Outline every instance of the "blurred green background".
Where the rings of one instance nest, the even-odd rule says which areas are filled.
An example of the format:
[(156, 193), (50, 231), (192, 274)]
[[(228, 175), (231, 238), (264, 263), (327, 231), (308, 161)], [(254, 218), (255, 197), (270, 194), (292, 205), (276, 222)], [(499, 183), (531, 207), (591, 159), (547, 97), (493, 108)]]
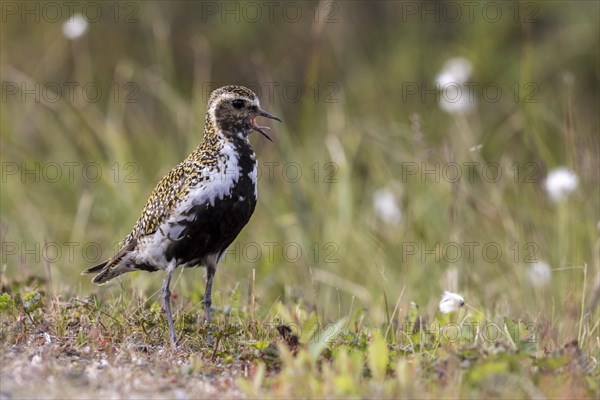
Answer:
[[(201, 142), (206, 101), (211, 90), (225, 84), (244, 84), (258, 92), (264, 109), (281, 117), (285, 123), (273, 125), (274, 144), (255, 134), (251, 139), (261, 165), (258, 209), (221, 264), (216, 277), (214, 303), (225, 306), (234, 287), (246, 294), (255, 268), (259, 308), (265, 314), (274, 301), (302, 302), (329, 320), (361, 308), (376, 323), (398, 302), (401, 316), (412, 300), (432, 314), (444, 289), (460, 292), (472, 306), (551, 326), (546, 339), (559, 340), (577, 335), (582, 309), (597, 313), (599, 269), (599, 47), (598, 2), (449, 2), (354, 1), (342, 2), (146, 2), (80, 2), (72, 8), (61, 3), (3, 2), (0, 46), (2, 87), (1, 138), (2, 177), (1, 196), (2, 280), (49, 277), (51, 290), (63, 296), (118, 292), (118, 283), (97, 289), (79, 271), (115, 253), (115, 244), (129, 232), (155, 183)], [(558, 202), (550, 199), (544, 185), (549, 171), (562, 165), (578, 175), (578, 188)], [(179, 272), (175, 291), (199, 303), (204, 288), (203, 269)], [(143, 273), (124, 275), (122, 288), (151, 294), (160, 287), (163, 275)], [(451, 94), (439, 91), (444, 76), (463, 77), (458, 108), (449, 113), (442, 103)], [(470, 92), (473, 102), (462, 103)]]

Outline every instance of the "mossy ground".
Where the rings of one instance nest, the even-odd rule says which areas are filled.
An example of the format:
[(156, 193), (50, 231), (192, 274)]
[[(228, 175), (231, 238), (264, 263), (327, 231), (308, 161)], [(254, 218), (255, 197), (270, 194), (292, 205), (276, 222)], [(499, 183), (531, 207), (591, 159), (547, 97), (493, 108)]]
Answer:
[(368, 326), (363, 310), (336, 321), (320, 321), (316, 314), (299, 305), (276, 303), (261, 317), (252, 318), (247, 306), (239, 308), (239, 293), (233, 293), (225, 310), (216, 310), (211, 326), (205, 325), (197, 306), (175, 297), (176, 323), (180, 344), (175, 348), (168, 342), (166, 322), (161, 307), (155, 300), (121, 293), (117, 298), (103, 300), (95, 296), (68, 299), (48, 294), (32, 280), (25, 285), (15, 283), (2, 297), (0, 376), (4, 398), (96, 398), (115, 397), (158, 398), (319, 397), (434, 398), (445, 397), (594, 398), (600, 393), (597, 343), (589, 343), (598, 333), (598, 325), (586, 324), (586, 351), (575, 340), (550, 349), (539, 344), (544, 335), (543, 327), (512, 320), (490, 321), (480, 311), (464, 309), (448, 314), (422, 315), (414, 304), (406, 315), (393, 316), (388, 325)]

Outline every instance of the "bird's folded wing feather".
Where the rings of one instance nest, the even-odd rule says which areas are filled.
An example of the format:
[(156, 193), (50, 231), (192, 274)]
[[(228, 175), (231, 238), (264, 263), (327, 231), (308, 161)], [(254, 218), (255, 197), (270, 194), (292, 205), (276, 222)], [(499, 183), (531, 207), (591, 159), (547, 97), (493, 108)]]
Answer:
[(169, 172), (156, 186), (141, 213), (141, 215), (130, 234), (124, 239), (120, 248), (114, 256), (107, 261), (99, 264), (84, 271), (83, 274), (94, 273), (104, 270), (110, 269), (117, 264), (130, 252), (134, 250), (142, 238), (153, 234), (158, 230), (161, 224), (167, 220), (177, 206), (179, 201), (189, 190), (189, 183), (186, 179), (186, 175), (182, 163)]
[(154, 234), (159, 229), (160, 225), (168, 219), (172, 215), (174, 210), (185, 196), (189, 190), (190, 185), (186, 178), (184, 169), (181, 164), (169, 172), (155, 187), (130, 235), (132, 239), (138, 239), (143, 236)]

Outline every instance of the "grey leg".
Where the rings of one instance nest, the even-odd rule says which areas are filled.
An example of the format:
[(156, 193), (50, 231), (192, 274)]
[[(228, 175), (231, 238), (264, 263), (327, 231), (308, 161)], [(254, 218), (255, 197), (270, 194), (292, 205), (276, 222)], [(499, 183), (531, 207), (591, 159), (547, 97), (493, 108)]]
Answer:
[(204, 299), (205, 323), (210, 325), (211, 316), (212, 294), (212, 286), (215, 273), (216, 269), (216, 262), (211, 261), (206, 265), (207, 271), (207, 279), (205, 292)]
[(173, 346), (177, 346), (177, 339), (172, 316), (170, 300), (171, 296), (171, 292), (169, 287), (173, 273), (176, 267), (175, 260), (173, 259), (167, 268), (167, 274), (164, 281), (162, 289), (162, 297), (169, 328), (170, 339)]

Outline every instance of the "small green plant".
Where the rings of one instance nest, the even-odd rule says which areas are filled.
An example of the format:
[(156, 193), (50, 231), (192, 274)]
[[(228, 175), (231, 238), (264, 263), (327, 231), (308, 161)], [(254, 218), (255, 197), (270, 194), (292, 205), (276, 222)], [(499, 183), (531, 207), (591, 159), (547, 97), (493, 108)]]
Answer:
[(0, 297), (0, 314), (5, 315), (10, 315), (14, 314), (15, 304), (14, 300), (11, 297), (8, 293), (3, 293)]

